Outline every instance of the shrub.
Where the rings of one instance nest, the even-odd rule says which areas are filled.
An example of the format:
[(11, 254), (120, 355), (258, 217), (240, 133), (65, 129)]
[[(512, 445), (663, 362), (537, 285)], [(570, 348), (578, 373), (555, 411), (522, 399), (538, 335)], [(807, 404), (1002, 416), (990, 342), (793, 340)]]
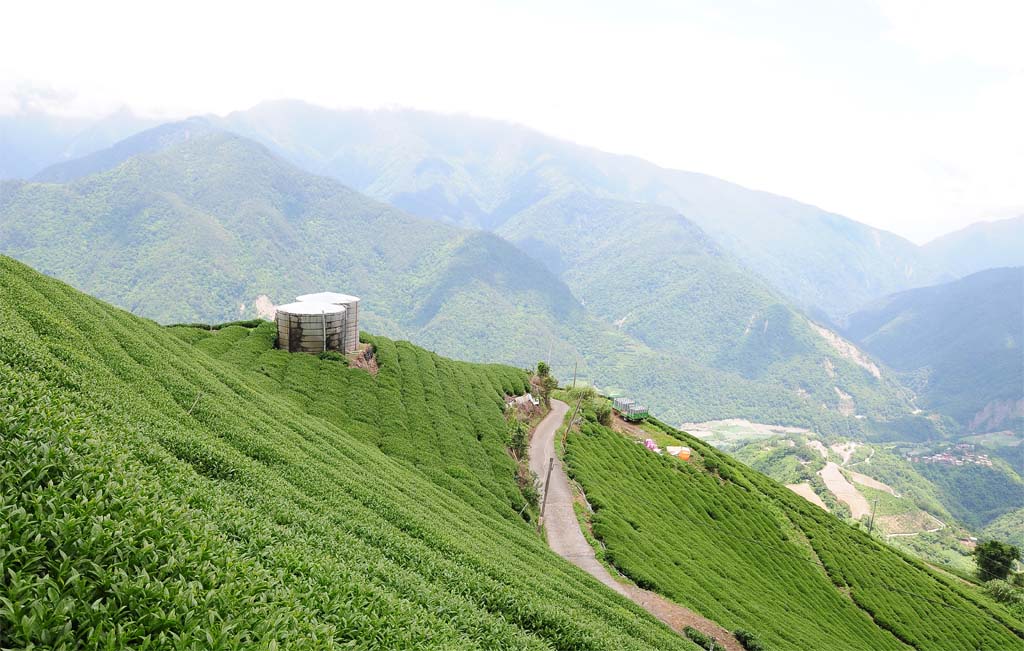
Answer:
[(733, 632), (734, 636), (746, 651), (767, 651), (767, 648), (761, 640), (753, 633), (744, 629), (738, 629)]
[(720, 644), (712, 637), (690, 626), (685, 626), (684, 631), (685, 635), (691, 640), (697, 644), (703, 649), (707, 649), (710, 651), (726, 651), (724, 647)]

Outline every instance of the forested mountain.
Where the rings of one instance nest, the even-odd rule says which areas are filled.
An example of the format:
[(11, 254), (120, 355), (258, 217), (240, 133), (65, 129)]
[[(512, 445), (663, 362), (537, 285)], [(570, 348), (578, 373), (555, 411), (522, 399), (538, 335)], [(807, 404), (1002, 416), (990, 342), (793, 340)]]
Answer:
[(965, 228), (938, 238), (925, 245), (923, 249), (934, 267), (958, 276), (968, 275), (982, 270), (1001, 267), (1024, 266), (1024, 215), (1018, 217), (996, 221), (975, 223)]
[[(537, 256), (533, 260), (497, 236), (412, 217), (368, 199), (331, 180), (299, 171), (250, 140), (222, 132), (203, 120), (191, 120), (141, 133), (107, 150), (40, 172), (38, 179), (72, 180), (67, 183), (7, 183), (0, 198), (0, 243), (4, 251), (112, 301), (162, 321), (222, 320), (251, 315), (259, 295), (280, 302), (311, 288), (338, 287), (367, 296), (366, 323), (384, 333), (410, 339), (450, 355), (525, 365), (550, 354), (557, 371), (565, 375), (579, 358), (581, 377), (640, 396), (666, 418), (678, 421), (738, 416), (844, 429), (854, 412), (874, 419), (853, 425), (868, 428), (910, 412), (902, 390), (872, 365), (858, 364), (826, 341), (805, 317), (718, 247), (697, 227), (669, 209), (574, 194), (554, 196), (506, 221), (499, 231)], [(545, 265), (562, 274), (571, 291)]]
[(893, 368), (905, 373), (917, 391), (920, 406), (950, 415), (968, 430), (980, 432), (1024, 428), (1024, 267), (986, 270), (953, 282), (899, 293), (876, 302), (850, 317), (845, 334)]
[[(525, 317), (536, 316), (539, 331), (552, 327), (551, 318), (566, 319), (581, 309), (569, 290), (545, 270), (498, 237), (418, 219), (367, 198), (331, 180), (303, 172), (275, 158), (260, 145), (231, 134), (187, 125), (175, 133), (161, 129), (150, 141), (164, 144), (151, 154), (130, 157), (106, 171), (66, 184), (9, 181), (0, 186), (0, 241), (5, 251), (138, 313), (163, 321), (223, 320), (254, 315), (258, 296), (279, 304), (311, 289), (334, 286), (367, 296), (366, 323), (386, 327), (400, 335), (430, 332), (438, 320), (455, 319), (468, 328), (499, 328), (518, 311)], [(520, 360), (515, 337), (491, 339), (494, 354)], [(459, 312), (462, 288), (470, 288), (487, 311)], [(145, 150), (137, 138), (120, 149)]]
[(0, 115), (0, 179), (19, 178), (29, 178), (44, 168), (59, 162), (77, 158), (108, 147), (112, 144), (138, 132), (156, 125), (157, 121), (137, 116), (125, 108), (102, 118), (64, 117), (33, 110), (28, 110), (12, 115)]
[(552, 196), (510, 217), (496, 231), (553, 268), (591, 312), (654, 349), (678, 355), (710, 367), (764, 382), (849, 416), (862, 412), (900, 416), (907, 407), (899, 386), (869, 361), (846, 353), (827, 337), (833, 336), (811, 322), (765, 282), (750, 273), (691, 222), (671, 209), (577, 193), (566, 193)]
[(639, 159), (609, 154), (551, 138), (526, 128), (490, 120), (407, 111), (333, 111), (294, 101), (269, 102), (225, 117), (223, 126), (263, 142), (303, 168), (337, 178), (359, 190), (418, 215), (486, 229), (497, 229), (516, 214), (553, 196), (572, 191), (669, 207), (690, 219), (750, 269), (755, 271), (803, 308), (839, 317), (873, 298), (930, 281), (938, 275), (914, 244), (897, 236), (783, 197), (751, 190), (702, 174), (665, 169)]

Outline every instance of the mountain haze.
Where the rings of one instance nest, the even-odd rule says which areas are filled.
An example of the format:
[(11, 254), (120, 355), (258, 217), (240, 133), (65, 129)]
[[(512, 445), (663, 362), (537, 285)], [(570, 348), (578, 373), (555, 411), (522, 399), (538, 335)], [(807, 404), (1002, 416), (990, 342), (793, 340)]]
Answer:
[(571, 191), (670, 207), (694, 222), (746, 266), (762, 276), (802, 307), (838, 318), (870, 299), (916, 285), (926, 284), (942, 272), (932, 268), (914, 244), (900, 237), (780, 196), (751, 190), (702, 174), (665, 169), (637, 158), (610, 154), (561, 141), (520, 126), (476, 118), (409, 111), (335, 111), (293, 101), (263, 103), (249, 110), (230, 114), (221, 122), (227, 128), (262, 142), (303, 168), (337, 178), (357, 189), (418, 215), (489, 230), (500, 228), (509, 218), (552, 195)]
[(909, 375), (918, 392), (921, 406), (950, 415), (969, 430), (980, 432), (1024, 428), (1024, 267), (985, 270), (953, 282), (902, 292), (873, 303), (850, 317), (846, 334), (891, 367)]
[(965, 228), (938, 238), (926, 244), (923, 249), (934, 265), (958, 276), (963, 276), (987, 269), (1001, 267), (1024, 266), (1024, 215), (1018, 217), (996, 221), (975, 223)]
[(14, 178), (29, 178), (48, 166), (90, 154), (143, 130), (158, 125), (156, 121), (138, 116), (125, 108), (102, 118), (74, 117), (63, 117), (36, 110), (27, 110), (11, 115), (0, 115), (0, 180)]

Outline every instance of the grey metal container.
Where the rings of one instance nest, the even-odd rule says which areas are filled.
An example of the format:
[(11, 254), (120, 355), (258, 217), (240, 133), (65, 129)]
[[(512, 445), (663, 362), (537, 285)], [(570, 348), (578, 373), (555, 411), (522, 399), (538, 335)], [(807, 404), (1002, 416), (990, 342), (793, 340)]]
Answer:
[(324, 303), (342, 306), (346, 308), (346, 320), (343, 347), (344, 352), (352, 352), (357, 350), (359, 342), (359, 326), (358, 319), (360, 298), (350, 295), (332, 292), (321, 292), (299, 296), (295, 300), (302, 302)]
[(345, 353), (346, 317), (346, 307), (339, 305), (325, 303), (301, 301), (277, 307), (275, 319), (278, 333), (278, 348), (292, 352), (318, 353), (331, 350)]

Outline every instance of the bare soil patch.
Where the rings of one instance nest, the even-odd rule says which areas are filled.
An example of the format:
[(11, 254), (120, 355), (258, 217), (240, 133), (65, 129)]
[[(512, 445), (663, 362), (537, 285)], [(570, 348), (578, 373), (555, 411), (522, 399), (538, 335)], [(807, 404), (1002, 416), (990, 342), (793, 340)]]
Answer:
[(844, 476), (839, 465), (830, 461), (819, 473), (828, 488), (836, 497), (850, 508), (852, 517), (857, 519), (870, 513), (870, 507), (866, 499)]
[(815, 492), (809, 483), (803, 482), (804, 483), (792, 484), (787, 484), (786, 487), (826, 511), (829, 511), (829, 508)]

